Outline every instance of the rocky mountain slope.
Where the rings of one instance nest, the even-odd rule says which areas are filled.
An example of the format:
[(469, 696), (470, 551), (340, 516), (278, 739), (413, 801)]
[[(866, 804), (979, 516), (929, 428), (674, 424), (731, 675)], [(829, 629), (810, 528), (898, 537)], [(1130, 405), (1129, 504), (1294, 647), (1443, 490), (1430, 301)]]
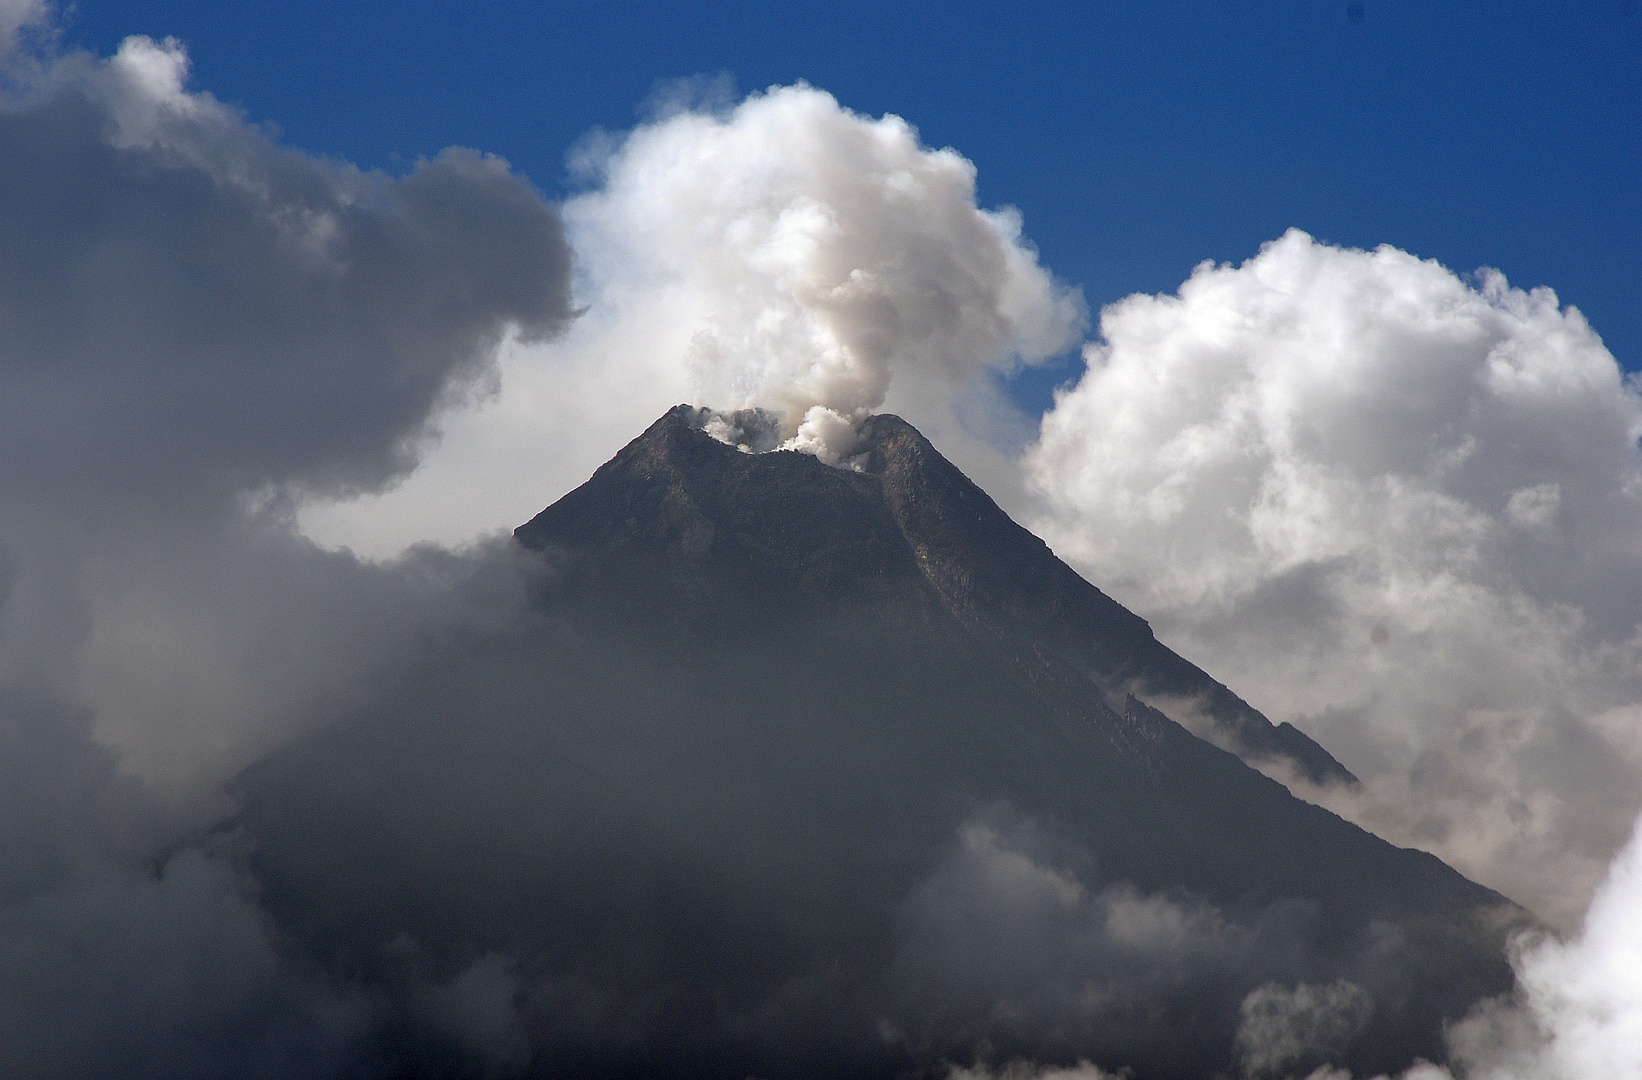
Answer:
[(679, 405), (578, 490), (515, 531), (522, 545), (607, 549), (615, 557), (640, 548), (704, 575), (721, 561), (735, 565), (728, 577), (753, 573), (787, 577), (794, 567), (828, 565), (833, 577), (796, 586), (821, 598), (853, 587), (852, 574), (882, 579), (914, 568), (933, 599), (996, 654), (1009, 656), (1021, 675), (1046, 688), (1054, 683), (1081, 700), (1090, 680), (1111, 699), (1164, 697), (1190, 704), (1213, 725), (1214, 738), (1254, 764), (1284, 758), (1315, 783), (1355, 783), (1355, 778), (1323, 749), (1290, 724), (1275, 725), (1229, 690), (1158, 642), (1145, 621), (1116, 603), (1053, 555), (1041, 540), (1017, 524), (909, 425), (894, 415), (871, 416), (863, 428), (864, 473), (816, 472), (814, 459), (795, 453), (728, 458), (697, 433), (703, 412)]
[[(703, 433), (703, 412), (679, 406), (515, 535), (537, 566), (531, 612), (514, 627), (437, 642), (389, 701), (289, 748), (242, 779), (240, 827), (255, 838), (254, 868), (286, 929), (336, 963), (403, 987), (420, 978), (455, 987), (482, 962), (503, 965), (511, 1066), (537, 1076), (939, 1076), (942, 1061), (1090, 1060), (1146, 1078), (1303, 1073), (1325, 1057), (1367, 1074), (1442, 1055), (1442, 1026), (1511, 984), (1502, 937), (1522, 913), (1426, 854), (1396, 848), (1311, 804), (1141, 700), (1194, 700), (1246, 759), (1285, 757), (1320, 782), (1354, 782), (1338, 762), (1292, 727), (1277, 727), (1154, 638), (1145, 623), (1077, 576), (897, 417), (868, 420), (855, 472), (795, 452), (744, 453)], [(459, 1038), (432, 1067), (424, 1044), (383, 1052), (409, 1075), (468, 1068)]]

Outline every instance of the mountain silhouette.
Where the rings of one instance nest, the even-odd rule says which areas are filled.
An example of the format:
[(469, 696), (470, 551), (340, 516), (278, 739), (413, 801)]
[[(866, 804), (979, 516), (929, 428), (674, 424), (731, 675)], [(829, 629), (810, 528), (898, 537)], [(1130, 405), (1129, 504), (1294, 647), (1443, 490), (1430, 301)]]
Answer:
[[(531, 608), (516, 624), (434, 640), (383, 699), (248, 771), (236, 789), (266, 904), (293, 938), (384, 985), (406, 1017), (376, 1066), (385, 1074), (442, 1075), (505, 1067), (540, 1076), (940, 1076), (943, 1061), (1092, 1061), (1145, 1078), (1301, 1074), (1326, 1059), (1368, 1075), (1443, 1056), (1443, 1026), (1512, 984), (1502, 942), (1524, 913), (1425, 853), (1397, 848), (1292, 794), (1247, 763), (1283, 759), (1316, 783), (1356, 783), (1340, 764), (1291, 725), (1277, 726), (1154, 638), (1147, 624), (1072, 571), (897, 416), (868, 418), (850, 469), (790, 450), (748, 454), (706, 434), (707, 411), (679, 405), (515, 535), (531, 576)], [(491, 977), (489, 1021), (429, 1027), (429, 1003), (454, 1000)], [(1213, 726), (1211, 743), (1145, 701), (1188, 701)]]
[(1015, 522), (905, 421), (893, 415), (870, 416), (863, 425), (864, 472), (817, 471), (814, 457), (795, 453), (730, 457), (698, 432), (705, 411), (678, 405), (576, 491), (515, 531), (523, 546), (600, 550), (616, 561), (636, 554), (650, 566), (656, 558), (722, 590), (737, 591), (752, 579), (784, 579), (789, 602), (820, 603), (841, 599), (870, 581), (880, 588), (899, 575), (898, 587), (957, 618), (991, 654), (1009, 657), (1018, 674), (1073, 709), (1089, 707), (1088, 682), (1119, 703), (1131, 693), (1189, 701), (1213, 726), (1216, 737), (1253, 764), (1284, 758), (1315, 784), (1357, 782), (1329, 753), (1287, 722), (1277, 726), (1209, 676), (1158, 642), (1146, 622), (1106, 596), (1051, 553), (1045, 543)]

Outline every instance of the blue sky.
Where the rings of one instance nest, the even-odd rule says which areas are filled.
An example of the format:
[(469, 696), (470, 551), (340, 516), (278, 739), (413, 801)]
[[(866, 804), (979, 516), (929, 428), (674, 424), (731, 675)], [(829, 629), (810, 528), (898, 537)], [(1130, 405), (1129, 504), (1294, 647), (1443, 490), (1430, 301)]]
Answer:
[[(589, 130), (630, 128), (662, 80), (728, 74), (740, 92), (805, 78), (862, 113), (897, 112), (919, 127), (927, 144), (953, 146), (977, 163), (983, 205), (1017, 205), (1048, 267), (1084, 291), (1093, 309), (1134, 291), (1172, 291), (1199, 260), (1242, 261), (1291, 225), (1345, 246), (1395, 245), (1462, 271), (1495, 265), (1520, 287), (1547, 285), (1584, 312), (1626, 369), (1642, 367), (1642, 18), (1635, 0), (1558, 3), (1269, 2), (986, 5), (849, 3), (824, 5), (603, 3), (598, 5), (296, 2), (256, 7), (197, 2), (83, 0), (67, 20), (66, 40), (107, 55), (126, 34), (175, 35), (190, 48), (196, 86), (243, 107), (250, 119), (279, 125), (288, 144), (394, 173), (452, 143), (502, 154), (553, 198), (570, 191), (565, 155)], [(1047, 387), (1070, 373), (1062, 366), (1017, 387), (1026, 401), (1047, 404)]]

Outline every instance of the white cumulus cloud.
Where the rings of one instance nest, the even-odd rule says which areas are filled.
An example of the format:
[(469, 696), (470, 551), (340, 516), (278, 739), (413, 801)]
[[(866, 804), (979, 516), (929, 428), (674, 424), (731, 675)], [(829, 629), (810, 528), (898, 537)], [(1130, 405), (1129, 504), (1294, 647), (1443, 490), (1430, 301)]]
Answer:
[[(1452, 1060), (1462, 1080), (1588, 1080), (1599, 1077), (1627, 1080), (1642, 1076), (1642, 820), (1596, 889), (1580, 931), (1564, 940), (1548, 934), (1519, 937), (1512, 960), (1519, 987), (1511, 998), (1486, 1001), (1447, 1032)], [(1268, 1024), (1279, 1011), (1245, 1005), (1245, 1014), (1271, 1013), (1238, 1033), (1247, 1060), (1278, 1065), (1296, 1059), (1291, 1050), (1292, 1023)], [(1456, 1080), (1448, 1069), (1419, 1061), (1397, 1080)], [(1325, 1064), (1309, 1074), (1307, 1080), (1350, 1080), (1345, 1072)]]
[(1532, 1027), (1525, 1049), (1486, 1045), (1480, 1049), (1485, 1056), (1506, 1059), (1479, 1071), (1487, 1080), (1581, 1080), (1588, 1077), (1642, 1077), (1642, 834), (1640, 830), (1620, 853), (1594, 895), (1580, 934), (1567, 942), (1548, 938), (1523, 949), (1516, 962), (1525, 1013)]
[(1366, 781), (1363, 791), (1309, 794), (1396, 842), (1423, 847), (1564, 927), (1574, 925), (1642, 801), (1642, 669), (1637, 620), (1642, 611), (1642, 398), (1590, 326), (1547, 289), (1517, 290), (1492, 270), (1467, 279), (1394, 248), (1350, 251), (1292, 231), (1240, 266), (1201, 264), (1175, 296), (1135, 295), (1105, 309), (1082, 381), (1058, 397), (1023, 465), (1045, 508), (1033, 526), (1091, 579), (1152, 621), (1160, 636), (1269, 714), (1309, 732)]
[(578, 263), (577, 301), (587, 310), (562, 342), (511, 351), (497, 398), (445, 418), (445, 444), (402, 489), (385, 497), (309, 509), (304, 519), (312, 536), (385, 552), (419, 539), (457, 540), (487, 528), (517, 525), (578, 482), (669, 407), (682, 401), (728, 411), (758, 406), (781, 414), (779, 435), (791, 445), (836, 460), (848, 457), (856, 420), (879, 408), (891, 408), (932, 431), (966, 438), (951, 408), (988, 393), (984, 375), (1042, 361), (1075, 347), (1086, 322), (1083, 301), (1040, 267), (1014, 210), (978, 207), (974, 165), (954, 150), (926, 148), (912, 126), (894, 114), (874, 119), (848, 110), (824, 91), (803, 84), (757, 92), (729, 110), (682, 109), (592, 145), (580, 165), (594, 186), (562, 207)]

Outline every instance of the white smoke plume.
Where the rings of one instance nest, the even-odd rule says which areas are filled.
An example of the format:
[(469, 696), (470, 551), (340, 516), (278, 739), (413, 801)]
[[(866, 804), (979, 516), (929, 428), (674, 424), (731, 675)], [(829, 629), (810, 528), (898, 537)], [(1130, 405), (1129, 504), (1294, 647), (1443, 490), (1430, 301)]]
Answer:
[(1396, 249), (1341, 250), (1292, 231), (1240, 266), (1202, 264), (1174, 296), (1133, 296), (1106, 309), (1081, 382), (1059, 396), (1023, 466), (1048, 509), (1033, 523), (1064, 558), (1152, 622), (1160, 636), (1278, 721), (1294, 721), (1365, 781), (1363, 790), (1307, 793), (1395, 842), (1425, 848), (1561, 926), (1572, 927), (1642, 802), (1642, 453), (1642, 398), (1585, 320), (1546, 289), (1522, 292), (1490, 270), (1469, 281)]
[(912, 126), (893, 114), (876, 120), (852, 113), (824, 92), (801, 84), (754, 95), (723, 116), (688, 110), (635, 130), (615, 149), (589, 165), (601, 179), (599, 189), (572, 202), (565, 211), (579, 249), (614, 258), (594, 268), (597, 303), (648, 307), (655, 289), (693, 312), (683, 364), (701, 401), (727, 410), (758, 406), (781, 412), (783, 433), (833, 459), (850, 449), (838, 421), (858, 418), (883, 405), (899, 370), (959, 387), (984, 370), (1044, 360), (1072, 346), (1083, 315), (1075, 297), (1056, 287), (1022, 240), (1018, 214), (977, 208), (974, 166), (953, 150), (925, 149)]
[[(578, 261), (577, 300), (587, 311), (563, 342), (509, 353), (498, 399), (446, 419), (446, 445), (402, 489), (386, 497), (305, 511), (310, 535), (372, 551), (392, 551), (415, 539), (462, 539), (478, 529), (517, 524), (576, 483), (668, 407), (682, 401), (728, 411), (757, 407), (776, 415), (780, 443), (840, 463), (848, 459), (857, 420), (886, 406), (952, 443), (985, 439), (964, 433), (952, 406), (1001, 407), (985, 376), (1045, 360), (1076, 346), (1087, 319), (1081, 296), (1054, 281), (1024, 238), (1018, 213), (977, 206), (974, 166), (954, 150), (926, 148), (913, 127), (895, 115), (873, 119), (848, 110), (823, 91), (803, 84), (757, 92), (729, 110), (678, 109), (621, 136), (592, 142), (578, 166), (593, 187), (562, 207)], [(474, 488), (490, 491), (488, 507), (475, 504)], [(997, 477), (1014, 470), (994, 459)]]

